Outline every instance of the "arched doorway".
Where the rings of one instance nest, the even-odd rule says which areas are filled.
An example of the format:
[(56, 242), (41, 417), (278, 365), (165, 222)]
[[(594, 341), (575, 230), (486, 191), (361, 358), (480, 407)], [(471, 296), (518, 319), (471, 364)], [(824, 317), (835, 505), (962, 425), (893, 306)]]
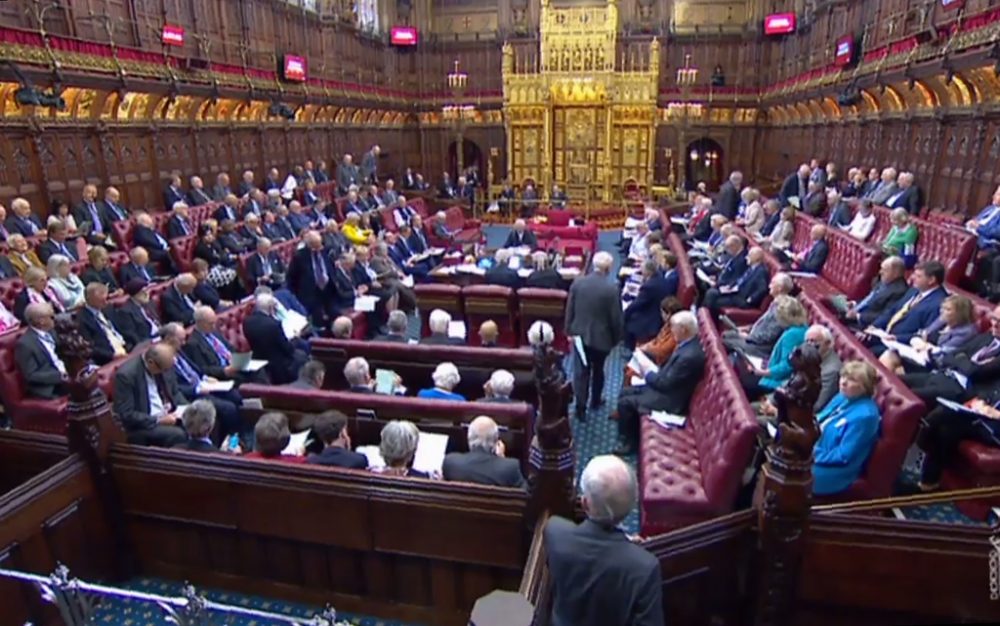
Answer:
[(721, 145), (716, 141), (706, 137), (702, 137), (688, 144), (684, 154), (685, 166), (685, 176), (689, 190), (693, 190), (699, 182), (705, 182), (709, 190), (717, 190), (723, 182), (723, 151)]
[[(479, 181), (485, 180), (485, 165), (482, 152), (477, 144), (467, 139), (463, 139), (463, 164), (466, 169), (473, 166), (477, 169)], [(453, 181), (457, 181), (457, 177), (465, 172), (458, 172), (457, 141), (453, 141), (449, 144), (448, 153), (447, 169)]]

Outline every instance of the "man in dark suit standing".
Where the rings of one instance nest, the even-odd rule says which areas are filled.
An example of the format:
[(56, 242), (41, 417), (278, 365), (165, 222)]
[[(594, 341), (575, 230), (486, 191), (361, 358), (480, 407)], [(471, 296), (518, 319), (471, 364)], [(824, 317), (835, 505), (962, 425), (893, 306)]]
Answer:
[(499, 436), (499, 427), (491, 417), (479, 416), (469, 424), (467, 434), (469, 452), (462, 453), (450, 453), (445, 457), (442, 468), (444, 480), (508, 487), (524, 488), (526, 484), (518, 460), (505, 458), (505, 445)]
[(731, 222), (735, 220), (737, 216), (741, 199), (740, 191), (743, 179), (743, 174), (739, 171), (733, 171), (730, 175), (726, 183), (721, 186), (715, 205), (715, 209), (712, 213), (724, 215)]
[(580, 482), (582, 506), (588, 518), (578, 526), (569, 520), (555, 516), (548, 521), (544, 530), (544, 547), (553, 587), (551, 626), (664, 626), (661, 571), (657, 558), (629, 539), (618, 526), (635, 506), (637, 490), (636, 478), (631, 469), (620, 459), (610, 456), (599, 456), (592, 459), (584, 470)]
[(342, 162), (338, 165), (336, 175), (338, 187), (338, 194), (342, 196), (347, 194), (350, 187), (359, 183), (359, 177), (358, 168), (353, 163), (352, 154), (344, 154)]
[(78, 253), (75, 245), (70, 245), (66, 243), (67, 235), (65, 226), (62, 222), (54, 221), (47, 226), (47, 237), (45, 241), (38, 245), (36, 251), (42, 263), (47, 263), (49, 258), (55, 254), (59, 254), (68, 258), (71, 263), (78, 261)]
[(173, 207), (176, 202), (186, 201), (187, 197), (181, 187), (181, 177), (177, 174), (173, 174), (168, 184), (163, 193), (164, 205), (165, 208)]
[(508, 266), (512, 257), (510, 249), (502, 248), (495, 252), (495, 263), (485, 274), (485, 284), (505, 286), (515, 290), (521, 286), (522, 281), (517, 272)]
[(363, 156), (359, 173), (360, 177), (360, 184), (378, 184), (378, 179), (377, 172), (378, 160), (380, 153), (380, 146), (375, 143)]
[(339, 310), (333, 298), (333, 283), (335, 270), (323, 248), (320, 233), (311, 230), (304, 237), (304, 246), (294, 254), (289, 267), (287, 280), (289, 288), (308, 311), (313, 325), (317, 328), (327, 328), (331, 319), (336, 316)]
[(188, 404), (177, 384), (174, 372), (176, 356), (174, 348), (164, 342), (152, 346), (141, 355), (127, 361), (117, 369), (114, 380), (113, 410), (126, 432), (130, 444), (170, 447), (184, 443), (187, 439), (178, 407)]
[(81, 335), (91, 343), (93, 361), (99, 365), (104, 365), (119, 357), (125, 356), (132, 347), (114, 324), (114, 316), (107, 305), (108, 287), (101, 283), (90, 283), (85, 290), (85, 300), (86, 304), (77, 314), (77, 321)]
[(811, 170), (808, 164), (801, 164), (797, 171), (789, 175), (783, 182), (778, 197), (781, 208), (791, 205), (790, 198), (795, 197), (799, 199), (800, 208), (808, 192), (808, 186)]
[(75, 207), (72, 213), (77, 226), (81, 228), (84, 223), (90, 223), (89, 233), (86, 238), (87, 242), (92, 245), (106, 245), (110, 238), (111, 229), (110, 221), (97, 200), (97, 188), (93, 185), (87, 184), (82, 191), (82, 202)]
[(535, 234), (526, 229), (526, 222), (522, 219), (517, 219), (514, 223), (511, 231), (508, 235), (502, 247), (503, 248), (515, 248), (525, 246), (529, 247), (533, 251), (539, 246)]
[(620, 394), (618, 404), (618, 430), (622, 444), (614, 453), (621, 456), (635, 453), (638, 447), (639, 423), (641, 415), (657, 409), (678, 415), (686, 415), (690, 398), (702, 376), (705, 364), (705, 355), (698, 339), (698, 321), (690, 311), (680, 311), (670, 319), (671, 330), (677, 342), (677, 346), (666, 363), (656, 371), (640, 372), (646, 384), (628, 387)]
[(604, 363), (611, 350), (617, 346), (623, 335), (622, 311), (617, 287), (609, 275), (613, 265), (613, 258), (606, 252), (602, 251), (595, 254), (592, 261), (593, 272), (574, 281), (570, 288), (566, 309), (564, 329), (567, 335), (572, 338), (574, 375), (573, 386), (576, 403), (575, 413), (578, 419), (585, 420), (589, 398), (591, 408), (599, 408), (603, 403), (604, 373)]
[(764, 262), (764, 250), (759, 247), (754, 247), (747, 254), (748, 266), (733, 284), (714, 287), (706, 292), (703, 304), (716, 315), (722, 308), (731, 307), (745, 309), (753, 309), (758, 308), (768, 293), (770, 278), (767, 266)]
[(300, 368), (309, 359), (304, 351), (296, 348), (287, 338), (281, 324), (276, 318), (277, 300), (270, 293), (257, 296), (254, 306), (254, 312), (245, 318), (243, 324), (243, 331), (255, 359), (269, 361), (266, 370), (272, 383), (278, 385), (289, 383), (296, 379)]
[(56, 341), (53, 332), (55, 325), (55, 312), (48, 303), (32, 303), (25, 308), (24, 317), (29, 328), (15, 343), (15, 361), (25, 383), (25, 395), (33, 398), (52, 399), (67, 393), (64, 386), (68, 379), (66, 367), (56, 351)]

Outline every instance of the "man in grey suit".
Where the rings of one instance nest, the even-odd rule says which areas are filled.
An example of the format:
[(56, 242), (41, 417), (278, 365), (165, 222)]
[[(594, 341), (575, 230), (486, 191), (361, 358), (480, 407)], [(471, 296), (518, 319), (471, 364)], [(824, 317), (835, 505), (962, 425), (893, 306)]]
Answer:
[(872, 188), (868, 195), (873, 204), (883, 206), (890, 197), (897, 193), (898, 189), (897, 180), (898, 173), (893, 167), (888, 167), (882, 170), (880, 182)]
[(469, 452), (461, 453), (450, 453), (445, 457), (442, 468), (444, 480), (476, 483), (488, 485), (521, 488), (526, 486), (518, 460), (505, 458), (505, 447), (499, 436), (499, 427), (491, 417), (479, 416), (469, 424), (467, 436)]
[(582, 505), (588, 518), (579, 525), (560, 517), (550, 518), (544, 530), (544, 546), (553, 587), (551, 626), (663, 626), (662, 581), (659, 563), (656, 557), (630, 541), (623, 531), (617, 527), (634, 507), (637, 499), (637, 481), (632, 471), (622, 460), (612, 456), (596, 456), (588, 463), (581, 477)]
[(593, 272), (574, 281), (570, 288), (566, 309), (564, 326), (566, 334), (572, 338), (579, 337), (582, 342), (585, 361), (577, 350), (573, 349), (574, 376), (573, 383), (576, 405), (575, 412), (578, 420), (585, 420), (589, 397), (591, 408), (598, 408), (603, 404), (604, 366), (608, 354), (623, 338), (623, 318), (617, 285), (608, 277), (614, 261), (609, 253), (602, 251), (595, 254), (592, 261)]
[(314, 359), (308, 361), (301, 366), (296, 380), (285, 385), (285, 387), (313, 391), (322, 389), (324, 384), (326, 371), (323, 363)]
[(815, 324), (808, 328), (805, 337), (806, 342), (816, 346), (821, 358), (821, 386), (820, 391), (813, 409), (818, 412), (828, 403), (839, 390), (839, 381), (842, 362), (834, 347), (834, 340), (831, 331), (823, 325)]
[(178, 408), (189, 403), (180, 390), (174, 373), (176, 354), (174, 348), (166, 343), (156, 343), (141, 355), (125, 362), (115, 373), (113, 410), (126, 432), (129, 443), (164, 447), (168, 448), (186, 442), (187, 436), (182, 426), (181, 413)]
[(52, 332), (55, 325), (55, 315), (51, 305), (45, 302), (29, 304), (25, 309), (24, 317), (29, 327), (15, 343), (15, 360), (25, 384), (25, 392), (28, 397), (47, 399), (52, 399), (65, 394), (64, 384), (67, 379), (66, 367), (56, 351), (55, 337)]
[(640, 416), (655, 410), (664, 411), (677, 415), (686, 415), (691, 397), (703, 374), (706, 358), (698, 337), (698, 323), (693, 313), (686, 310), (674, 314), (669, 321), (672, 333), (677, 342), (677, 346), (666, 363), (655, 371), (641, 371), (644, 385), (634, 385), (623, 389), (618, 401), (618, 428), (621, 445), (613, 453), (622, 456), (635, 453), (638, 448), (639, 425)]
[(772, 277), (769, 288), (769, 292), (772, 299), (768, 309), (764, 313), (751, 327), (748, 332), (733, 329), (727, 330), (722, 333), (723, 342), (728, 351), (742, 353), (761, 358), (768, 358), (774, 345), (777, 341), (784, 329), (777, 321), (775, 299), (780, 295), (788, 295), (794, 290), (794, 283), (791, 277), (785, 273), (777, 273)]

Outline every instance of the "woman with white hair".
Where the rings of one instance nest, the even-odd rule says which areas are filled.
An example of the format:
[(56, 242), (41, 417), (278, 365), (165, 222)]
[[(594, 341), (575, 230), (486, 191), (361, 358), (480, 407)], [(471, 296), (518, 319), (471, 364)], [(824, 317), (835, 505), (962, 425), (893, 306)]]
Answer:
[(438, 365), (432, 375), (432, 379), (435, 387), (421, 390), (417, 394), (418, 398), (447, 400), (466, 401), (465, 397), (453, 391), (461, 380), (457, 367), (452, 362), (445, 362)]
[(500, 403), (508, 403), (512, 402), (511, 395), (513, 391), (515, 383), (515, 376), (510, 372), (503, 369), (498, 369), (493, 372), (489, 379), (484, 385), (484, 397), (481, 401), (485, 402)]
[(78, 276), (72, 273), (71, 262), (69, 258), (60, 254), (54, 254), (48, 258), (47, 267), (48, 285), (58, 298), (61, 305), (68, 311), (83, 306), (85, 286)]
[(385, 467), (378, 469), (379, 473), (395, 476), (430, 478), (428, 473), (411, 468), (415, 456), (420, 434), (416, 425), (409, 421), (399, 420), (393, 420), (384, 426), (381, 432), (379, 451), (382, 458), (385, 463)]
[(743, 213), (743, 219), (738, 221), (742, 221), (744, 228), (748, 234), (755, 235), (759, 232), (765, 223), (766, 217), (760, 199), (760, 191), (751, 187), (745, 187), (741, 193), (741, 197), (746, 206)]
[(896, 208), (890, 213), (891, 228), (879, 245), (886, 256), (902, 256), (909, 269), (917, 262), (914, 248), (919, 235), (918, 227), (911, 219), (910, 214), (903, 208)]

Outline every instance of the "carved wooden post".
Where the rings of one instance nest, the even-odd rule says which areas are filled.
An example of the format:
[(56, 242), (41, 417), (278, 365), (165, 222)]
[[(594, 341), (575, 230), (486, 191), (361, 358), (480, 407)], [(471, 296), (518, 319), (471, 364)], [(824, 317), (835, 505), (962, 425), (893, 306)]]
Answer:
[(790, 622), (801, 552), (801, 541), (807, 527), (813, 484), (812, 473), (813, 447), (820, 434), (813, 410), (820, 388), (820, 356), (815, 347), (804, 343), (791, 355), (796, 371), (787, 384), (774, 393), (774, 403), (778, 412), (778, 433), (775, 441), (767, 448), (767, 459), (758, 481), (755, 501), (758, 511), (758, 557), (759, 563), (756, 620), (757, 626), (774, 626)]
[(125, 526), (116, 488), (110, 475), (108, 457), (112, 444), (125, 442), (124, 432), (114, 419), (107, 398), (98, 386), (98, 369), (91, 361), (91, 345), (80, 334), (75, 322), (67, 318), (58, 320), (55, 333), (57, 340), (57, 352), (67, 367), (69, 398), (67, 410), (69, 450), (80, 456), (89, 466), (102, 506), (105, 518), (117, 545), (112, 558), (117, 576), (127, 578), (135, 570), (127, 543)]
[(529, 484), (532, 496), (527, 523), (532, 524), (546, 509), (553, 514), (573, 518), (575, 498), (574, 482), (575, 476), (575, 460), (570, 423), (567, 416), (567, 409), (570, 386), (561, 368), (562, 354), (552, 348), (551, 343), (534, 346), (534, 371), (539, 400), (538, 411), (529, 453)]

